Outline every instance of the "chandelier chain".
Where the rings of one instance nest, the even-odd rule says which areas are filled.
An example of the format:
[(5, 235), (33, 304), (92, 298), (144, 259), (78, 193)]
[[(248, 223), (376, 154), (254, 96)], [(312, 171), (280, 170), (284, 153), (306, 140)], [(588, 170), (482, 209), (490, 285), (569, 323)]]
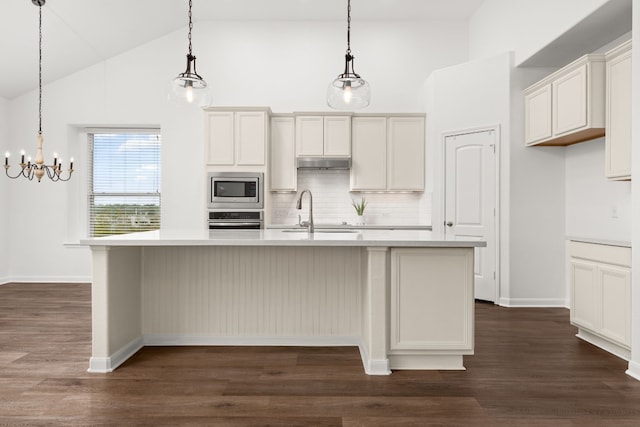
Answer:
[(42, 134), (42, 4), (39, 4), (39, 134)]
[(192, 30), (193, 26), (192, 19), (192, 0), (189, 0), (189, 5), (188, 16), (189, 20), (188, 41), (188, 48), (189, 56), (192, 56)]

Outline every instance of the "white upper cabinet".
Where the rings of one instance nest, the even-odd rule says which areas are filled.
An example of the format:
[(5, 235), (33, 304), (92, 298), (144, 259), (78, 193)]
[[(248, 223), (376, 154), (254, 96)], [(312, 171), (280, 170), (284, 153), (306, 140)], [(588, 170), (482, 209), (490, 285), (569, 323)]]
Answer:
[(264, 109), (253, 111), (246, 110), (238, 111), (223, 111), (216, 109), (206, 109), (205, 114), (205, 135), (206, 157), (208, 165), (249, 165), (264, 166), (266, 161), (267, 129), (268, 110)]
[(582, 57), (526, 89), (524, 93), (525, 103), (525, 141), (527, 145), (568, 145), (604, 136), (605, 132), (605, 56), (600, 54), (590, 54)]
[(606, 162), (605, 169), (606, 177), (613, 180), (631, 180), (631, 111), (632, 51), (631, 40), (606, 53), (606, 123), (605, 154)]
[(352, 161), (350, 173), (351, 190), (386, 190), (387, 182), (387, 117), (354, 117), (352, 120)]
[(295, 124), (296, 132), (296, 148), (297, 156), (328, 157), (349, 157), (351, 154), (351, 116), (347, 115), (297, 115)]
[(355, 116), (352, 120), (352, 164), (350, 174), (350, 186), (352, 191), (424, 191), (424, 134), (425, 120), (423, 115), (408, 116)]
[(295, 120), (293, 116), (272, 116), (271, 121), (270, 132), (271, 136), (270, 141), (271, 152), (270, 159), (270, 189), (273, 191), (296, 191), (297, 187), (297, 175), (295, 151)]
[(387, 145), (387, 189), (395, 191), (424, 191), (424, 167), (425, 157), (424, 150), (425, 140), (424, 136), (425, 126), (424, 117), (391, 117), (388, 122)]
[(525, 97), (525, 113), (526, 119), (525, 124), (526, 140), (527, 144), (550, 139), (552, 135), (551, 86), (551, 84), (546, 84), (529, 92)]

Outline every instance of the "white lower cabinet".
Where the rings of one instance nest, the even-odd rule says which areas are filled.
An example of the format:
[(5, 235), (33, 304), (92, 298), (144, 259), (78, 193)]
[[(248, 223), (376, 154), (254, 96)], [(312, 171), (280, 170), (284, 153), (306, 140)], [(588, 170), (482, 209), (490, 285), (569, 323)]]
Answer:
[(570, 315), (571, 323), (578, 328), (577, 336), (618, 356), (628, 360), (630, 356), (631, 332), (631, 248), (590, 243), (571, 241), (569, 245), (570, 265), (571, 311)]
[[(443, 369), (442, 365), (449, 355), (473, 354), (474, 342), (474, 283), (474, 255), (473, 248), (393, 248), (391, 253), (389, 361), (392, 369), (425, 369), (423, 355), (433, 356), (432, 360), (440, 364), (439, 369)], [(459, 369), (462, 364), (462, 356), (450, 359), (448, 369)]]

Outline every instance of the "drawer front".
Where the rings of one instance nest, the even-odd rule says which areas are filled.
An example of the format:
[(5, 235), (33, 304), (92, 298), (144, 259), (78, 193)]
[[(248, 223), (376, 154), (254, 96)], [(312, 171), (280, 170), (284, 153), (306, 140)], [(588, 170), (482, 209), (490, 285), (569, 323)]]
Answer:
[(631, 265), (631, 248), (599, 244), (571, 241), (569, 249), (570, 255), (573, 258), (585, 259), (615, 265), (630, 267)]

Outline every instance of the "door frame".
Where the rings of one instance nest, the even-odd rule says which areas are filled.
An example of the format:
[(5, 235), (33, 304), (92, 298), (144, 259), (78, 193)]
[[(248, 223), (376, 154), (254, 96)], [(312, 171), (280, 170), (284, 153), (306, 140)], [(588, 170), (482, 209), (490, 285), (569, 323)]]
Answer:
[(438, 225), (433, 229), (440, 230), (444, 236), (445, 230), (444, 225), (446, 206), (446, 140), (448, 137), (487, 132), (495, 132), (495, 143), (495, 205), (494, 228), (495, 250), (495, 299), (494, 304), (498, 305), (501, 297), (501, 273), (501, 260), (500, 255), (501, 241), (500, 237), (501, 211), (501, 195), (500, 191), (501, 185), (500, 179), (501, 161), (501, 129), (500, 125), (489, 125), (444, 132), (441, 133), (440, 156), (439, 160), (442, 177), (440, 181), (439, 190), (440, 195), (439, 200), (440, 209), (438, 211), (439, 217)]

